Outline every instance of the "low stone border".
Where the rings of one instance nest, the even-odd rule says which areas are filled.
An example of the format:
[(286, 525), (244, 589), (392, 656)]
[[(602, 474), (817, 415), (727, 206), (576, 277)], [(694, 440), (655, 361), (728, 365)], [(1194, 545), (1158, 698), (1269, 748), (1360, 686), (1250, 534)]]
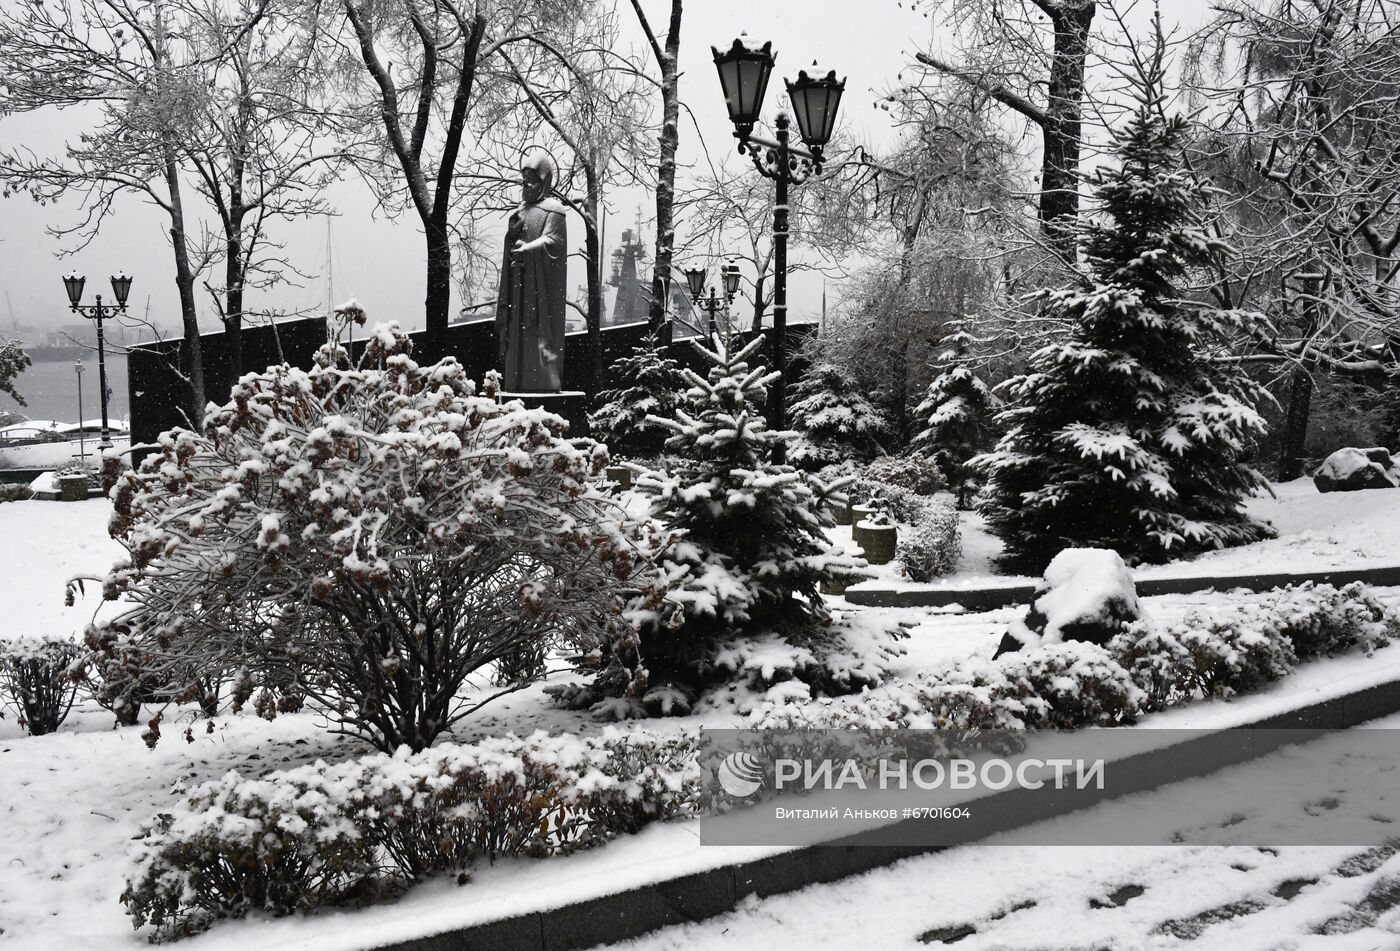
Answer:
[[(1289, 572), (1180, 578), (1151, 578), (1135, 580), (1138, 596), (1153, 596), (1191, 593), (1212, 590), (1244, 589), (1258, 592), (1308, 582), (1338, 586), (1359, 582), (1377, 586), (1400, 586), (1400, 566), (1370, 568), (1332, 569), (1310, 572)], [(961, 606), (971, 612), (987, 611), (1008, 606), (1031, 603), (1036, 585), (1029, 583), (970, 589), (938, 588), (899, 590), (871, 588), (850, 588), (843, 595), (849, 603), (863, 606), (908, 608)]]
[[(373, 947), (372, 951), (568, 951), (629, 939), (663, 927), (706, 919), (732, 910), (746, 896), (766, 897), (859, 874), (909, 857), (942, 851), (952, 846), (907, 846), (922, 820), (911, 820), (860, 834), (858, 846), (854, 839), (795, 849), (758, 860), (685, 875), (601, 897), (432, 936)], [(1273, 751), (1263, 743), (1250, 743), (1248, 756), (1221, 761), (1219, 745), (1204, 737), (1125, 758), (1127, 783), (1115, 781), (1114, 790), (1063, 790), (1064, 795), (1024, 798), (1028, 790), (1012, 790), (986, 798), (987, 803), (1010, 796), (1022, 797), (1015, 808), (975, 810), (991, 820), (970, 824), (966, 842), (1079, 810), (1101, 801), (1200, 776)], [(1236, 730), (1342, 730), (1400, 711), (1400, 680), (1376, 685), (1232, 728)]]

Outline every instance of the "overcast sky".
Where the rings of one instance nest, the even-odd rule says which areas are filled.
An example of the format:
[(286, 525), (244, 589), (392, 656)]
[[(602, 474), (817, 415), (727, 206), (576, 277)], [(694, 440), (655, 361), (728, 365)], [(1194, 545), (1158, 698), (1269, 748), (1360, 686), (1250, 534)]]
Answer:
[[(893, 84), (915, 49), (941, 45), (946, 35), (924, 9), (890, 0), (688, 0), (683, 19), (681, 99), (693, 112), (706, 146), (717, 159), (735, 149), (711, 57), (710, 45), (725, 46), (743, 30), (756, 40), (771, 39), (777, 52), (777, 67), (765, 113), (770, 119), (780, 99), (778, 79), (815, 60), (847, 77), (847, 91), (841, 107), (842, 122), (851, 138), (877, 150), (893, 139), (887, 114), (874, 106), (879, 91)], [(12, 319), (42, 327), (70, 322), (60, 278), (72, 267), (88, 277), (88, 295), (107, 290), (107, 276), (123, 268), (134, 277), (130, 304), (140, 314), (149, 299), (152, 318), (167, 327), (179, 322), (173, 263), (162, 213), (132, 197), (122, 201), (96, 241), (82, 252), (63, 261), (56, 256), (62, 243), (44, 233), (47, 223), (72, 224), (80, 215), (74, 201), (41, 208), (26, 197), (0, 200), (0, 332), (9, 333)], [(397, 222), (374, 219), (368, 192), (356, 179), (336, 187), (330, 196), (340, 213), (332, 225), (335, 301), (356, 295), (373, 320), (397, 319), (412, 328), (421, 326), (424, 273), (422, 237), (412, 213)], [(300, 269), (317, 276), (303, 289), (286, 288), (250, 301), (248, 306), (318, 307), (325, 299), (326, 224), (321, 218), (298, 225), (279, 225), (277, 234)], [(83, 130), (80, 110), (0, 117), (0, 148), (20, 143), (46, 153)], [(653, 199), (643, 191), (613, 195), (606, 239), (611, 248), (622, 228), (632, 226), (638, 205), (649, 218)], [(821, 277), (799, 273), (791, 281), (790, 300), (795, 317), (820, 307)], [(1208, 0), (1172, 0), (1164, 5), (1164, 20), (1194, 26)], [(695, 125), (682, 116), (679, 160), (683, 169), (703, 156)], [(669, 0), (642, 0), (656, 30), (664, 33)], [(772, 183), (752, 171), (747, 184), (771, 195)], [(583, 272), (575, 260), (569, 273), (572, 288), (583, 283)], [(200, 300), (202, 321), (213, 330), (206, 294)], [(582, 224), (570, 217), (570, 238), (581, 241)], [(635, 22), (625, 1), (620, 21), (630, 30)], [(1141, 19), (1148, 6), (1139, 4), (1133, 19)]]

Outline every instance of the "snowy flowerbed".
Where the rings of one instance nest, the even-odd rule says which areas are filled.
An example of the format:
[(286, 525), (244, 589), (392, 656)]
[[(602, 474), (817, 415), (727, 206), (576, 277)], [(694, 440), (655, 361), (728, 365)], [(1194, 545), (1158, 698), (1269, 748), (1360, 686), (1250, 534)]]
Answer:
[[(586, 739), (543, 735), (441, 747), (411, 756), (376, 756), (333, 767), (318, 765), (248, 781), (234, 773), (200, 787), (144, 831), (137, 848), (135, 872), (122, 896), (138, 926), (152, 923), (163, 937), (201, 931), (217, 918), (255, 910), (281, 914), (382, 896), (442, 871), (468, 871), (479, 857), (564, 855), (667, 818), (695, 816), (707, 781), (699, 776), (694, 742), (636, 731)], [(1300, 659), (1355, 650), (1371, 653), (1400, 631), (1400, 618), (1359, 584), (1344, 589), (1301, 587), (1173, 626), (1136, 622), (1105, 648), (1080, 642), (1048, 643), (992, 661), (953, 661), (912, 683), (877, 688), (854, 698), (768, 704), (748, 719), (751, 728), (927, 728), (974, 736), (992, 730), (1068, 729), (1133, 722), (1140, 713), (1258, 688), (1290, 673)]]

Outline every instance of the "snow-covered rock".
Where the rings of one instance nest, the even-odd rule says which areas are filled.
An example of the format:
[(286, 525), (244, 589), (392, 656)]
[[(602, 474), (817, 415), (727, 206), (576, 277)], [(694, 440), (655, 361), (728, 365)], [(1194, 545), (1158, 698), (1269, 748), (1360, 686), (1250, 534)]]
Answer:
[(1032, 607), (1023, 619), (1014, 623), (1003, 638), (995, 656), (1029, 647), (1075, 640), (1103, 645), (1123, 630), (1126, 625), (1143, 617), (1131, 572), (1117, 552), (1105, 549), (1082, 548), (1062, 550), (1050, 563), (1037, 587)]
[(1313, 474), (1313, 481), (1319, 492), (1350, 491), (1377, 488), (1391, 488), (1400, 487), (1400, 467), (1394, 462), (1389, 451), (1383, 448), (1375, 447), (1365, 449), (1348, 447), (1338, 450), (1331, 454)]

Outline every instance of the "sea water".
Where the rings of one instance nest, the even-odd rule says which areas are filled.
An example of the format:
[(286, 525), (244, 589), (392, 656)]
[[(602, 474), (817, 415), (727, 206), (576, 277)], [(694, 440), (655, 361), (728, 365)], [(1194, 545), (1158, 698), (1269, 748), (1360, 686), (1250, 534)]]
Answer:
[[(73, 361), (35, 362), (15, 379), (14, 387), (28, 404), (20, 407), (8, 394), (0, 393), (0, 412), (19, 412), (30, 418), (73, 422), (79, 418), (78, 382)], [(109, 419), (126, 420), (129, 413), (129, 399), (127, 387), (127, 357), (123, 354), (107, 353), (106, 368), (111, 393), (108, 405)], [(96, 421), (101, 415), (98, 363), (95, 355), (82, 359), (82, 418)]]

